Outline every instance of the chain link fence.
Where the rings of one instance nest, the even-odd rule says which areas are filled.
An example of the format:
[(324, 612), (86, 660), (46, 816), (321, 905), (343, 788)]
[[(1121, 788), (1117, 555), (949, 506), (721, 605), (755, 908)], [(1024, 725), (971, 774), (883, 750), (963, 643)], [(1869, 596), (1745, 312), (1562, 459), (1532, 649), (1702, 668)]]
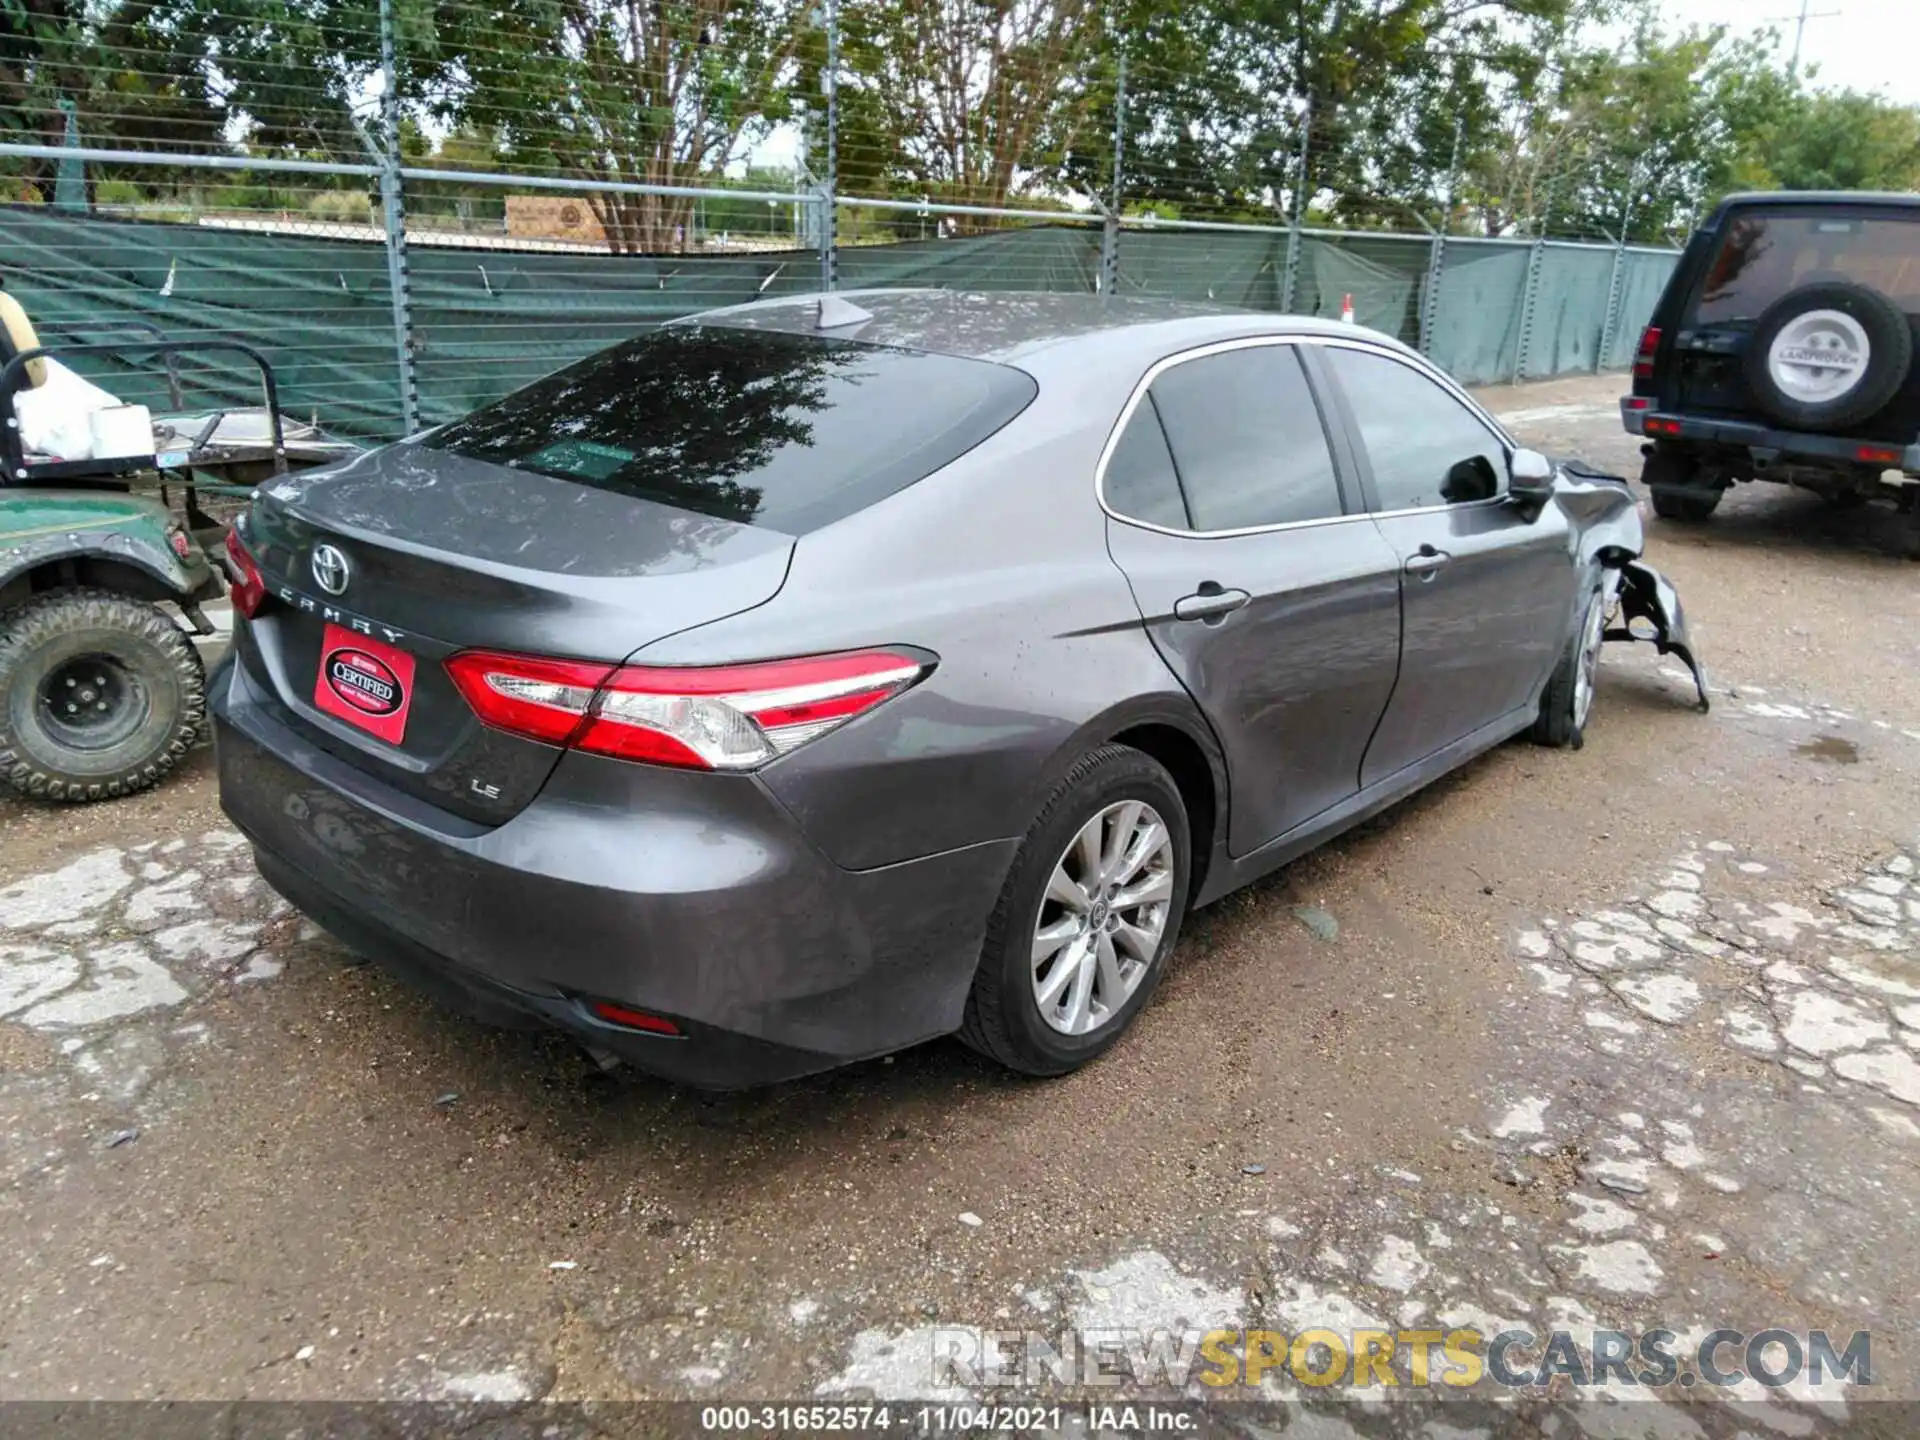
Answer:
[[(577, 57), (608, 38), (635, 56), (664, 39), (606, 31), (612, 8), (576, 0), (547, 16), (560, 41), (487, 33), (448, 68), (446, 34), (494, 13), (452, 2), (434, 11), (438, 41), (409, 53), (422, 21), (386, 1), (317, 41), (313, 82), (277, 69), (263, 84), (239, 41), (202, 65), (230, 98), (169, 125), (134, 126), (124, 77), (89, 108), (59, 95), (0, 142), (0, 279), (49, 332), (119, 326), (180, 339), (240, 338), (270, 356), (287, 411), (337, 434), (376, 440), (444, 421), (652, 324), (711, 307), (829, 289), (911, 286), (1154, 296), (1281, 312), (1354, 318), (1417, 346), (1464, 383), (1516, 381), (1623, 367), (1676, 258), (1673, 250), (1615, 240), (1545, 238), (1549, 214), (1499, 238), (1454, 198), (1459, 155), (1432, 182), (1433, 218), (1407, 201), (1383, 202), (1366, 228), (1326, 224), (1321, 209), (1342, 142), (1337, 126), (1299, 122), (1298, 143), (1281, 147), (1262, 216), (1224, 205), (1216, 219), (1127, 191), (1128, 144), (1154, 135), (1128, 129), (1128, 70), (1095, 70), (1078, 133), (1102, 136), (1095, 184), (1083, 157), (1061, 152), (1023, 174), (951, 179), (916, 196), (877, 176), (870, 150), (875, 83), (853, 85), (834, 0), (806, 19), (779, 61), (808, 83), (760, 118), (757, 148), (733, 138), (713, 151), (647, 164), (601, 120), (549, 105), (532, 123), (503, 109), (515, 86), (553, 85), (557, 55), (575, 92), (589, 92)], [(124, 362), (75, 366), (126, 399), (164, 406), (165, 381), (130, 342)], [(198, 360), (183, 378), (213, 401), (250, 393), (249, 376)], [(492, 108), (436, 109), (434, 85), (478, 85), (494, 64)], [(736, 6), (711, 0), (688, 11), (712, 14), (714, 44)], [(168, 73), (159, 50), (126, 63), (132, 75)], [(943, 134), (937, 107), (920, 117), (930, 146)], [(626, 101), (616, 77), (599, 104)]]

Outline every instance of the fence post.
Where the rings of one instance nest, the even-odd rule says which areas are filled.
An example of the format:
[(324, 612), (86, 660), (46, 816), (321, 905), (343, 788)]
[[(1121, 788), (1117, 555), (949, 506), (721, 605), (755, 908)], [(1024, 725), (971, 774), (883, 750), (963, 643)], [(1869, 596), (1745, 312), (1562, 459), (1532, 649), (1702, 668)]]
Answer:
[(838, 0), (824, 0), (827, 55), (822, 85), (826, 101), (827, 119), (821, 195), (820, 258), (821, 290), (829, 292), (837, 290), (837, 141), (839, 44), (838, 21)]
[(1518, 384), (1524, 377), (1530, 353), (1546, 244), (1545, 238), (1537, 237), (1530, 248), (1523, 292), (1515, 356), (1510, 383)]
[(1626, 192), (1623, 198), (1621, 227), (1614, 253), (1607, 308), (1594, 369), (1597, 375), (1603, 368), (1617, 331), (1624, 294), (1624, 277), (1626, 248), (1630, 234), (1634, 184), (1636, 169), (1630, 165)]
[(379, 16), (384, 89), (381, 106), (380, 178), (402, 422), (406, 434), (413, 434), (421, 428), (414, 350), (404, 212), (399, 124), (400, 113), (392, 0), (380, 0)]
[(1116, 293), (1119, 279), (1119, 251), (1127, 72), (1125, 51), (1123, 47), (1119, 52), (1116, 87), (1112, 177), (1110, 193), (1102, 229), (1102, 245), (1100, 291), (1109, 295)]
[(1438, 298), (1444, 260), (1446, 233), (1450, 229), (1456, 196), (1458, 164), (1464, 129), (1464, 116), (1456, 121), (1446, 188), (1446, 207), (1441, 226), (1431, 236), (1429, 264), (1419, 320), (1418, 349), (1431, 357), (1432, 333), (1437, 316)]
[(1624, 297), (1624, 279), (1626, 248), (1624, 242), (1614, 249), (1606, 313), (1594, 370), (1596, 375), (1606, 368), (1607, 359), (1617, 336)]
[(1280, 299), (1281, 313), (1292, 313), (1295, 307), (1306, 203), (1305, 190), (1308, 176), (1309, 148), (1312, 125), (1312, 103), (1310, 95), (1304, 99), (1301, 120), (1301, 140), (1297, 160)]

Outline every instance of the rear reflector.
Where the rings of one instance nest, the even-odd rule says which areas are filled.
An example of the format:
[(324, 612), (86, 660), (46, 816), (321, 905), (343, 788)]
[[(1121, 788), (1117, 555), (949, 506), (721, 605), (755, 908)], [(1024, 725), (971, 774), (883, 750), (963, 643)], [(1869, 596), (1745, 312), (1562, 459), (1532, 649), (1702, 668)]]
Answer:
[(1678, 420), (1655, 418), (1650, 417), (1645, 422), (1644, 427), (1647, 433), (1659, 435), (1679, 436), (1682, 431), (1682, 425)]
[(240, 537), (239, 529), (236, 524), (228, 529), (225, 544), (226, 554), (232, 570), (230, 598), (235, 610), (245, 618), (252, 619), (266, 598), (266, 584), (261, 571)]
[(827, 733), (892, 698), (920, 679), (931, 667), (916, 656), (890, 651), (863, 651), (723, 667), (626, 667), (485, 652), (461, 652), (445, 662), (451, 677), (479, 718), (489, 726), (545, 743), (642, 762), (701, 769), (749, 770)]
[(1856, 452), (1856, 459), (1862, 462), (1890, 466), (1901, 463), (1903, 453), (1896, 449), (1868, 446), (1860, 446)]
[(609, 1002), (592, 1002), (590, 1009), (594, 1016), (609, 1023), (629, 1029), (667, 1036), (679, 1036), (683, 1033), (673, 1021)]
[(1651, 397), (1625, 397), (1623, 401), (1625, 409), (1632, 411), (1645, 411), (1651, 408), (1653, 401)]
[(1635, 378), (1651, 378), (1654, 373), (1654, 364), (1662, 336), (1661, 328), (1649, 326), (1643, 332), (1633, 366), (1632, 372)]

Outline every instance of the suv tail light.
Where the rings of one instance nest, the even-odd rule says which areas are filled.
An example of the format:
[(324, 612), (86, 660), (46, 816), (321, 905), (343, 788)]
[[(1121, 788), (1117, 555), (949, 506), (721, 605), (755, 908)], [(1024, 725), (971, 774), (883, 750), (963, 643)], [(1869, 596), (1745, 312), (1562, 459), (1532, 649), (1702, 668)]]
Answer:
[(1635, 378), (1653, 378), (1656, 355), (1662, 338), (1662, 331), (1659, 327), (1649, 326), (1643, 332), (1631, 372)]
[(225, 544), (226, 556), (231, 569), (230, 599), (236, 611), (245, 618), (252, 619), (266, 598), (266, 582), (254, 559), (241, 538), (236, 524), (228, 529)]
[(636, 761), (698, 769), (743, 770), (757, 767), (868, 712), (916, 683), (933, 667), (911, 654), (873, 650), (722, 667), (623, 666), (472, 651), (457, 653), (445, 662), (451, 678), (484, 724), (543, 743)]

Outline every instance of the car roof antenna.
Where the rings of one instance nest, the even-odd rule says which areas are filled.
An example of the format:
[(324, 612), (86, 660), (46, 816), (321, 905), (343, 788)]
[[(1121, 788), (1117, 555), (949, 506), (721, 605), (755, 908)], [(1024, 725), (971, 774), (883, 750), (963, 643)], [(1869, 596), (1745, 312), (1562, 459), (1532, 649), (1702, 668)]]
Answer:
[(874, 318), (871, 313), (835, 295), (828, 294), (820, 297), (817, 304), (816, 329), (823, 330), (838, 329), (866, 323)]

